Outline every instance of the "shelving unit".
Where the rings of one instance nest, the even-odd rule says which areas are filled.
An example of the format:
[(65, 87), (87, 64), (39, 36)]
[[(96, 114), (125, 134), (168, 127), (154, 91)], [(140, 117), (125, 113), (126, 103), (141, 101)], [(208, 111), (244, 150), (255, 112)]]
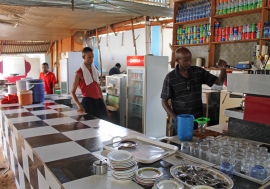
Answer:
[[(216, 0), (211, 0), (211, 16), (207, 18), (198, 19), (185, 22), (176, 23), (176, 17), (178, 10), (179, 6), (186, 3), (191, 3), (195, 0), (175, 0), (174, 5), (174, 22), (173, 33), (172, 50), (174, 51), (179, 47), (185, 47), (204, 46), (206, 46), (202, 48), (206, 48), (208, 49), (204, 50), (208, 52), (208, 61), (205, 66), (208, 67), (214, 67), (215, 65), (214, 61), (215, 57), (216, 45), (235, 44), (239, 43), (243, 43), (258, 42), (260, 46), (260, 53), (261, 51), (262, 45), (265, 45), (267, 41), (270, 41), (270, 38), (266, 38), (252, 39), (235, 41), (217, 42), (214, 41), (214, 23), (219, 20), (231, 18), (235, 17), (248, 15), (252, 14), (261, 13), (261, 19), (260, 17), (261, 27), (261, 31), (260, 36), (263, 37), (263, 33), (264, 23), (269, 20), (268, 19), (268, 11), (270, 11), (270, 6), (267, 6), (267, 0), (263, 0), (263, 4), (262, 7), (264, 8), (260, 8), (249, 10), (239, 12), (220, 15), (216, 15)], [(192, 44), (176, 45), (176, 41), (177, 31), (179, 27), (183, 27), (186, 25), (194, 24), (195, 25), (205, 22), (203, 23), (207, 23), (207, 21), (210, 25), (210, 30), (211, 34), (209, 37), (209, 43), (197, 44)], [(175, 67), (175, 54), (176, 53), (172, 52), (172, 56), (171, 65), (172, 68)]]

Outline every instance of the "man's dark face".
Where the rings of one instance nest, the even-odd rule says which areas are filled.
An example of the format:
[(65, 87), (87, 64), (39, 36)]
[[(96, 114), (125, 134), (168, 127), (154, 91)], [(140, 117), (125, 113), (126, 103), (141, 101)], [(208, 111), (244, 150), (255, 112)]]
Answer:
[(178, 63), (180, 69), (184, 70), (188, 70), (191, 65), (192, 57), (193, 56), (189, 53), (183, 53), (179, 52), (181, 53), (176, 53), (176, 59)]
[(49, 70), (48, 66), (46, 65), (42, 65), (42, 67), (43, 73), (47, 73)]

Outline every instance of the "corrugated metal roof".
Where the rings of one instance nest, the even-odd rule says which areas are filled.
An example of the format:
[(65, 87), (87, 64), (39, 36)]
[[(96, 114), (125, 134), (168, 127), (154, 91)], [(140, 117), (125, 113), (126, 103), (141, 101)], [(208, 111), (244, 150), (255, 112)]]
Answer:
[(46, 53), (48, 50), (50, 46), (51, 42), (43, 41), (0, 41), (0, 54), (12, 54), (33, 53)]

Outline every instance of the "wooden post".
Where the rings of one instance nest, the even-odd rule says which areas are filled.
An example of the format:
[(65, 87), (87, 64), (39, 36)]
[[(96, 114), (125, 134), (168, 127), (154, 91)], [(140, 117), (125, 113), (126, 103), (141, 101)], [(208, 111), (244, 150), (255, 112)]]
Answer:
[(97, 43), (99, 54), (100, 65), (101, 77), (101, 86), (103, 86), (103, 81), (102, 66), (102, 60), (101, 55), (100, 44), (101, 38), (99, 38), (98, 33), (98, 29), (96, 29), (96, 37)]
[(135, 49), (135, 55), (137, 55), (136, 41), (135, 36), (134, 30), (133, 19), (131, 19), (132, 29), (133, 41), (133, 45)]

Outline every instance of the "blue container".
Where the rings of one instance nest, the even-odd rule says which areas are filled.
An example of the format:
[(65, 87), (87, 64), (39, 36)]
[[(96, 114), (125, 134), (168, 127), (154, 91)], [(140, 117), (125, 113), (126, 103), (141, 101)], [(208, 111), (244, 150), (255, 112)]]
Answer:
[(191, 141), (193, 137), (194, 123), (194, 116), (189, 114), (180, 114), (175, 118), (174, 123), (175, 130), (177, 131), (178, 139), (181, 141)]
[(35, 86), (31, 89), (29, 90), (32, 90), (33, 94), (32, 93), (33, 97), (33, 104), (38, 104), (44, 102), (44, 93), (45, 95), (44, 88), (44, 84), (43, 80), (38, 79), (35, 79), (31, 80), (27, 80), (26, 83), (26, 88), (28, 89), (33, 85)]

